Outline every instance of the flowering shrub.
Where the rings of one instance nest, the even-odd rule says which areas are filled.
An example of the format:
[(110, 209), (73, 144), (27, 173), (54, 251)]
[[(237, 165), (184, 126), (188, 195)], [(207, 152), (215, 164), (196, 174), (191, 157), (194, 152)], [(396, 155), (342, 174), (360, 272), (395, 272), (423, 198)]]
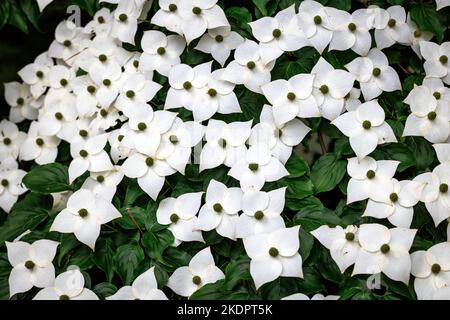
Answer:
[[(239, 6), (216, 0), (106, 0), (102, 1), (75, 1), (94, 15), (84, 27), (66, 19), (58, 24), (51, 47), (18, 72), (21, 81), (5, 83), (5, 98), (10, 108), (9, 117), (0, 121), (0, 297), (6, 299), (252, 299), (450, 299), (450, 224), (450, 88), (449, 0), (422, 3), (398, 0), (357, 1), (343, 0), (253, 0)], [(36, 3), (7, 1), (1, 3), (0, 26), (9, 23), (24, 28), (27, 24), (20, 12), (28, 13), (31, 23), (37, 23), (35, 11), (52, 5), (50, 0), (40, 0)]]

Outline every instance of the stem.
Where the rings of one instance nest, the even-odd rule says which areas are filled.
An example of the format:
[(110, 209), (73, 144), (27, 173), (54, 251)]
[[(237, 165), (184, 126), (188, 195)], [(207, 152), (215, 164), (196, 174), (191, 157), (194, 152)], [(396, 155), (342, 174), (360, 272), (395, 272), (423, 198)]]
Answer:
[(322, 133), (323, 132), (317, 131), (318, 135), (319, 142), (322, 150), (322, 154), (324, 154), (328, 151), (327, 150), (324, 139)]
[(141, 235), (143, 235), (143, 231), (142, 230), (139, 226), (134, 218), (134, 217), (130, 209), (131, 208), (127, 208), (128, 213), (131, 219), (134, 224), (138, 229)]

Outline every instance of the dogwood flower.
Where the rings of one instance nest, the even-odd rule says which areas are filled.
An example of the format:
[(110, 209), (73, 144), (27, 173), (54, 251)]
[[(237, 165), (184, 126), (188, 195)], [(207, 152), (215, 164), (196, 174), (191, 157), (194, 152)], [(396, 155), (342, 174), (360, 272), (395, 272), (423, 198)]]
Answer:
[(262, 142), (267, 143), (271, 150), (271, 154), (285, 164), (292, 154), (292, 148), (299, 144), (311, 129), (298, 119), (294, 119), (278, 127), (274, 119), (273, 108), (267, 105), (264, 105), (260, 115), (260, 122), (253, 127), (249, 140), (249, 144), (251, 145)]
[(53, 104), (49, 103), (42, 109), (38, 118), (38, 129), (40, 134), (47, 136), (55, 136), (61, 139), (66, 140), (66, 128), (70, 125), (68, 124), (75, 121), (77, 117), (76, 104), (76, 98), (72, 95), (65, 95), (64, 101), (57, 101)]
[[(424, 250), (416, 251), (411, 254), (411, 259), (412, 265), (411, 274), (415, 276), (414, 287), (418, 300), (432, 300), (438, 298), (438, 292), (445, 289), (450, 286), (450, 261), (449, 257), (450, 247), (450, 242), (443, 242), (435, 245), (425, 251)], [(448, 300), (448, 289), (445, 294)]]
[(331, 41), (329, 45), (329, 50), (333, 50), (344, 51), (349, 49), (362, 56), (366, 55), (370, 49), (371, 45), (371, 37), (369, 31), (372, 27), (369, 18), (368, 20), (366, 10), (362, 9), (358, 9), (351, 14), (345, 11), (339, 10), (332, 8), (326, 8), (326, 10), (329, 15), (330, 23), (332, 25), (333, 33)]
[(227, 81), (237, 84), (243, 84), (248, 89), (257, 93), (262, 93), (261, 88), (264, 85), (270, 82), (271, 76), (270, 71), (274, 68), (275, 60), (266, 64), (263, 63), (259, 51), (259, 45), (255, 42), (247, 39), (236, 48), (234, 55), (235, 60), (230, 62), (225, 69), (222, 75), (222, 78)]
[(22, 241), (10, 242), (5, 242), (7, 250), (8, 260), (13, 267), (9, 277), (9, 287), (10, 297), (16, 294), (28, 291), (33, 287), (43, 288), (52, 285), (55, 278), (55, 270), (52, 261), (56, 254), (56, 250), (59, 243), (51, 240), (42, 239), (38, 240), (31, 244)]
[(57, 276), (53, 283), (49, 284), (48, 286), (37, 293), (33, 300), (100, 300), (95, 293), (89, 289), (84, 288), (85, 282), (83, 275), (79, 269), (73, 269), (62, 273)]
[(403, 136), (424, 136), (429, 142), (436, 143), (445, 142), (450, 134), (450, 128), (449, 124), (450, 116), (450, 112), (447, 101), (441, 99), (441, 95), (439, 91), (435, 91), (426, 86), (415, 86), (404, 101), (405, 103), (409, 105), (412, 113), (408, 117), (406, 121)]
[(49, 87), (55, 89), (59, 89), (64, 88), (70, 91), (71, 87), (71, 82), (76, 76), (75, 71), (71, 68), (61, 65), (55, 65), (50, 67), (48, 74), (48, 83)]
[(402, 282), (407, 284), (409, 280), (411, 269), (411, 262), (409, 252), (417, 230), (405, 228), (395, 228), (389, 229), (381, 224), (364, 224), (360, 226), (358, 236), (361, 249), (356, 259), (352, 275), (361, 274), (377, 274), (382, 272), (388, 277), (393, 280)]
[(63, 210), (57, 215), (50, 228), (50, 231), (56, 231), (62, 233), (73, 233), (79, 241), (87, 245), (93, 250), (95, 250), (95, 243), (100, 233), (100, 229), (101, 225), (109, 222), (122, 216), (118, 210), (108, 201), (95, 195), (92, 191), (85, 189), (80, 189), (71, 195), (67, 203), (67, 208)]
[(354, 111), (362, 104), (360, 100), (361, 92), (361, 90), (357, 88), (352, 88), (350, 92), (344, 99), (345, 103), (344, 108), (348, 111)]
[(114, 12), (114, 16), (113, 25), (111, 32), (112, 35), (118, 39), (123, 42), (129, 43), (133, 45), (135, 44), (135, 37), (137, 30), (138, 19), (141, 14), (144, 2), (142, 1), (137, 2), (133, 1), (121, 1)]
[(73, 22), (68, 20), (64, 20), (56, 26), (55, 35), (55, 40), (51, 44), (48, 50), (48, 55), (53, 58), (62, 59), (65, 61), (69, 61), (73, 57), (89, 46), (90, 40), (88, 35), (82, 32), (82, 28), (76, 26)]
[(285, 227), (284, 221), (281, 215), (284, 208), (285, 200), (285, 194), (286, 188), (281, 188), (268, 192), (248, 190), (243, 194), (242, 201), (242, 208), (243, 214), (239, 216), (236, 227), (236, 238), (246, 238), (254, 234), (267, 233)]
[(0, 162), (0, 206), (4, 211), (8, 213), (17, 201), (19, 196), (23, 194), (27, 191), (26, 187), (22, 185), (22, 180), (26, 173), (25, 171), (18, 168), (18, 164), (14, 158), (9, 157), (7, 158), (3, 158)]
[(245, 143), (250, 136), (252, 121), (242, 122), (233, 122), (228, 124), (220, 120), (209, 119), (205, 134), (206, 140), (206, 144), (204, 145), (200, 154), (200, 171), (217, 167), (223, 164), (229, 167), (231, 167), (246, 154), (246, 150)]
[(405, 10), (402, 6), (396, 5), (397, 6), (392, 6), (386, 9), (386, 11), (389, 15), (389, 19), (386, 24), (381, 28), (376, 28), (374, 33), (377, 46), (378, 49), (382, 50), (382, 49), (390, 47), (396, 43), (399, 43), (405, 45), (410, 45), (410, 30), (408, 25), (406, 22), (406, 14)]
[(299, 27), (294, 5), (292, 5), (287, 8), (278, 12), (274, 17), (263, 17), (249, 24), (252, 29), (253, 36), (259, 41), (259, 50), (263, 64), (266, 64), (275, 60), (285, 52), (296, 51), (303, 47), (307, 46), (309, 42), (304, 35), (302, 30)]
[(109, 171), (90, 173), (90, 175), (84, 182), (82, 186), (83, 189), (87, 189), (93, 192), (95, 196), (103, 198), (111, 202), (117, 190), (117, 187), (123, 179), (124, 175), (121, 171), (119, 166), (115, 166), (112, 170)]
[(164, 225), (169, 225), (168, 229), (172, 232), (175, 238), (175, 246), (181, 242), (198, 241), (203, 242), (203, 239), (201, 231), (197, 230), (198, 220), (196, 216), (200, 208), (201, 202), (202, 192), (198, 192), (196, 193), (186, 193), (176, 198), (166, 198), (161, 201), (157, 210), (156, 215), (158, 223)]
[(71, 145), (71, 154), (73, 159), (69, 166), (69, 179), (70, 183), (87, 171), (92, 172), (100, 172), (112, 170), (113, 166), (109, 157), (104, 148), (107, 142), (107, 134), (102, 134), (93, 137), (77, 145)]
[(257, 289), (266, 283), (274, 280), (281, 276), (286, 277), (294, 277), (303, 278), (302, 263), (302, 258), (298, 252), (300, 244), (298, 234), (300, 226), (295, 226), (290, 228), (283, 228), (275, 230), (269, 233), (264, 233), (253, 235), (243, 239), (244, 246), (247, 254), (251, 259), (250, 266), (250, 272)]
[(359, 57), (344, 66), (356, 77), (356, 79), (360, 84), (361, 90), (366, 101), (372, 100), (377, 97), (383, 92), (392, 92), (397, 90), (401, 90), (401, 84), (398, 75), (394, 69), (390, 67), (386, 56), (382, 51), (377, 48), (372, 48), (365, 57)]
[(353, 87), (355, 79), (354, 75), (344, 70), (335, 70), (331, 64), (321, 57), (310, 73), (314, 74), (313, 91), (313, 95), (322, 116), (323, 117), (329, 120), (334, 120), (344, 111), (345, 99), (344, 99)]
[(408, 25), (410, 32), (410, 38), (409, 43), (412, 50), (416, 53), (418, 57), (422, 59), (422, 56), (420, 50), (420, 42), (424, 41), (428, 41), (432, 39), (434, 35), (433, 33), (421, 30), (419, 28), (415, 22), (411, 19), (411, 15), (412, 14), (408, 13), (406, 22)]
[[(207, 29), (211, 29), (219, 27), (229, 26), (229, 23), (221, 7), (216, 4), (218, 0), (183, 0), (178, 3), (178, 9), (181, 17), (180, 28), (188, 44), (193, 40), (199, 38)], [(169, 9), (170, 11), (170, 4)]]
[(371, 200), (369, 200), (363, 215), (382, 219), (387, 218), (393, 225), (398, 227), (409, 228), (412, 222), (414, 212), (413, 207), (418, 203), (422, 187), (418, 182), (414, 181), (404, 180), (399, 182), (398, 180), (392, 178), (393, 192), (382, 202), (378, 202)]
[(159, 73), (165, 76), (168, 76), (170, 69), (181, 62), (180, 57), (186, 45), (184, 38), (178, 35), (171, 35), (167, 36), (162, 32), (154, 30), (149, 30), (144, 32), (141, 42), (143, 52), (140, 58), (139, 65), (142, 70), (147, 71), (151, 71), (155, 70)]
[(244, 190), (251, 189), (259, 190), (263, 187), (265, 182), (270, 182), (278, 180), (289, 174), (287, 170), (279, 160), (272, 156), (269, 147), (264, 143), (258, 143), (251, 146), (250, 147), (243, 158), (236, 161), (228, 173), (228, 175), (240, 181), (241, 188)]
[(363, 200), (369, 198), (372, 200), (380, 202), (384, 201), (393, 191), (393, 186), (391, 182), (392, 177), (393, 177), (400, 162), (391, 160), (382, 160), (376, 161), (369, 156), (359, 160), (357, 157), (348, 159), (347, 172), (351, 178), (348, 184), (347, 191), (347, 204)]
[(19, 75), (24, 82), (30, 86), (30, 91), (35, 99), (39, 98), (45, 91), (49, 84), (48, 79), (48, 75), (50, 68), (53, 64), (53, 60), (47, 56), (47, 52), (44, 52), (35, 59), (34, 63), (29, 64), (24, 67), (20, 70), (18, 72)]
[(424, 202), (426, 207), (434, 222), (436, 227), (444, 220), (450, 217), (450, 203), (448, 186), (450, 185), (450, 162), (445, 162), (435, 167), (433, 171), (421, 174), (415, 177), (414, 180), (422, 184), (423, 188), (420, 197), (420, 201)]
[(360, 160), (375, 150), (378, 144), (397, 142), (397, 140), (393, 131), (389, 125), (385, 121), (385, 114), (383, 109), (379, 104), (377, 100), (373, 100), (362, 104), (354, 111), (346, 112), (331, 122), (343, 133), (349, 137), (350, 144), (353, 150)]
[(110, 155), (112, 160), (114, 164), (117, 164), (120, 160), (125, 159), (130, 156), (132, 152), (132, 148), (128, 147), (123, 143), (124, 137), (132, 131), (126, 123), (120, 128), (110, 132), (108, 137), (108, 141), (111, 147), (110, 151)]
[(314, 75), (306, 74), (299, 74), (287, 80), (281, 79), (273, 81), (261, 87), (262, 92), (267, 99), (273, 106), (273, 116), (275, 123), (279, 126), (283, 125), (296, 117), (305, 118), (318, 117), (321, 115), (315, 99), (312, 94), (313, 91)]
[(433, 42), (427, 41), (421, 41), (420, 44), (420, 51), (422, 55), (425, 60), (424, 65), (425, 72), (428, 77), (439, 78), (443, 79), (441, 80), (448, 85), (450, 84), (450, 64), (449, 60), (450, 54), (450, 42), (445, 42), (440, 45)]
[(9, 113), (9, 120), (15, 123), (21, 123), (24, 119), (31, 120), (36, 120), (38, 115), (38, 110), (37, 110), (40, 106), (40, 102), (32, 98), (29, 86), (25, 84), (21, 84), (17, 82), (10, 82), (4, 83), (5, 93), (5, 99), (8, 105), (11, 107)]
[(208, 30), (201, 38), (198, 43), (195, 49), (212, 55), (213, 58), (223, 67), (226, 61), (230, 55), (231, 51), (235, 49), (244, 42), (243, 38), (239, 33), (232, 31), (230, 26), (224, 26)]
[(181, 24), (182, 18), (180, 15), (180, 11), (178, 10), (181, 0), (159, 0), (159, 5), (160, 9), (155, 13), (151, 20), (151, 23), (158, 26), (164, 27), (168, 30), (176, 33), (181, 35), (182, 33)]
[(342, 273), (344, 273), (347, 268), (354, 264), (361, 248), (358, 238), (358, 227), (351, 225), (347, 226), (344, 230), (340, 225), (333, 228), (323, 225), (310, 233), (325, 247), (330, 250), (331, 257), (336, 263)]
[(20, 160), (29, 161), (34, 160), (38, 164), (46, 164), (54, 162), (57, 156), (58, 150), (57, 148), (60, 142), (60, 139), (54, 136), (43, 136), (38, 133), (39, 127), (38, 122), (33, 121), (30, 125), (26, 138), (20, 148), (19, 157)]
[(108, 34), (111, 32), (113, 24), (113, 16), (108, 8), (103, 7), (95, 13), (93, 19), (87, 23), (83, 30), (84, 33), (93, 34)]
[(224, 274), (215, 264), (210, 247), (208, 247), (198, 252), (195, 256), (193, 256), (188, 266), (181, 267), (175, 270), (168, 280), (167, 286), (180, 296), (189, 297), (200, 288), (209, 283), (213, 283), (217, 281), (226, 278)]
[(242, 196), (243, 194), (241, 189), (236, 187), (228, 188), (223, 184), (213, 179), (209, 184), (206, 193), (206, 201), (199, 211), (197, 226), (198, 229), (204, 231), (210, 231), (214, 229), (222, 236), (236, 241), (236, 228), (238, 223), (239, 217), (238, 213), (241, 209)]
[(159, 290), (154, 272), (155, 267), (151, 267), (151, 268), (137, 277), (133, 282), (131, 286), (125, 286), (121, 288), (113, 295), (106, 298), (106, 300), (167, 300), (167, 298), (163, 291)]
[(317, 51), (321, 54), (331, 41), (333, 33), (332, 24), (328, 13), (323, 5), (315, 1), (310, 0), (306, 0), (300, 3), (299, 11), (297, 15), (299, 27), (303, 32), (306, 37)]
[(19, 130), (16, 124), (5, 119), (0, 121), (0, 161), (6, 158), (11, 157), (15, 159), (18, 157), (21, 144), (22, 144), (26, 137), (26, 133), (19, 131)]

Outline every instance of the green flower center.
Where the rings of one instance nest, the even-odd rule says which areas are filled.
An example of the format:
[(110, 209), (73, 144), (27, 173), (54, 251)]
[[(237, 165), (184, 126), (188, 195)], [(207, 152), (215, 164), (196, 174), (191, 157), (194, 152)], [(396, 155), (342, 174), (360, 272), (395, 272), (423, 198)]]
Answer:
[(387, 254), (390, 250), (390, 246), (388, 244), (384, 244), (380, 247), (380, 251), (384, 254)]
[(393, 201), (394, 203), (398, 201), (399, 198), (397, 193), (391, 193), (389, 197), (392, 203)]
[(256, 220), (260, 220), (264, 218), (264, 214), (263, 212), (259, 210), (260, 211), (256, 211), (254, 215), (254, 216)]
[(448, 191), (448, 184), (444, 183), (442, 183), (439, 187), (439, 191), (442, 193), (447, 193)]
[(158, 55), (164, 55), (166, 53), (166, 49), (163, 47), (159, 47), (157, 50)]
[(200, 7), (194, 7), (192, 10), (192, 12), (196, 15), (197, 15), (201, 14), (202, 10)]
[(7, 179), (3, 179), (1, 180), (1, 184), (3, 187), (7, 187), (9, 185), (9, 181)]
[(29, 260), (25, 262), (25, 267), (30, 270), (31, 270), (35, 267), (35, 263), (33, 261)]
[(94, 86), (90, 85), (87, 87), (87, 91), (91, 94), (95, 93), (96, 89)]
[(37, 138), (36, 141), (35, 141), (38, 146), (43, 146), (44, 144), (44, 140), (41, 138)]
[(322, 18), (318, 15), (313, 18), (314, 22), (316, 25), (320, 25), (322, 22)]
[(373, 69), (372, 74), (373, 76), (378, 77), (379, 77), (381, 73), (381, 69), (377, 67)]
[(352, 32), (354, 32), (357, 28), (356, 24), (355, 23), (351, 23), (348, 25), (348, 29)]
[(430, 111), (427, 115), (427, 118), (431, 121), (435, 120), (437, 116), (436, 112), (432, 111), (431, 113)]
[(320, 90), (322, 94), (327, 94), (329, 91), (329, 87), (327, 85), (323, 85), (318, 89)]
[(66, 47), (70, 47), (72, 44), (70, 40), (65, 40), (63, 43), (64, 46)]
[(200, 285), (201, 283), (201, 278), (199, 276), (195, 276), (192, 278), (192, 282), (196, 285)]
[(96, 180), (98, 181), (96, 182), (103, 183), (105, 179), (103, 175), (99, 175), (100, 176), (97, 176)]
[(36, 72), (36, 77), (41, 78), (45, 77), (44, 76), (44, 73), (43, 72), (39, 70), (39, 71)]
[(441, 98), (441, 93), (436, 91), (436, 92), (433, 93), (433, 97), (434, 96), (436, 100), (440, 100)]
[(117, 139), (120, 143), (124, 138), (126, 136), (122, 135), (119, 135), (117, 138)]
[(218, 35), (215, 37), (215, 41), (221, 43), (219, 42), (223, 42), (224, 38), (222, 35)]
[(138, 130), (143, 131), (147, 129), (147, 125), (145, 123), (141, 122), (139, 122), (137, 128), (138, 126)]
[(249, 61), (247, 64), (247, 68), (251, 70), (252, 70), (256, 67), (256, 63), (253, 61)]
[(257, 163), (250, 163), (248, 166), (249, 169), (254, 172), (258, 170), (259, 166)]
[(439, 59), (439, 60), (442, 64), (446, 64), (448, 61), (448, 57), (446, 55), (442, 55)]
[(23, 105), (24, 103), (24, 99), (22, 98), (18, 98), (16, 102), (18, 106), (19, 105)]
[(280, 29), (274, 29), (272, 33), (272, 34), (274, 38), (278, 38), (280, 37), (282, 33)]
[(367, 120), (365, 120), (364, 122), (363, 120), (362, 127), (367, 130), (371, 128), (372, 126), (371, 122)]
[(146, 162), (145, 160), (147, 166), (149, 167), (153, 166), (154, 162), (154, 159), (150, 157), (146, 158)]
[(366, 177), (369, 179), (373, 179), (375, 176), (375, 171), (371, 170), (369, 170), (368, 172), (367, 170)]
[(297, 98), (296, 97), (295, 93), (291, 92), (290, 91), (287, 95), (287, 99), (291, 101), (293, 101)]
[(100, 110), (100, 114), (102, 117), (106, 117), (108, 115), (108, 111), (104, 109), (102, 109)]
[(207, 93), (209, 93), (207, 94), (211, 97), (215, 97), (217, 95), (217, 91), (215, 89), (211, 88), (210, 88)]
[(435, 263), (435, 265), (434, 263), (431, 267), (431, 271), (433, 274), (437, 274), (440, 273), (441, 269), (441, 266), (440, 265)]
[(227, 144), (226, 140), (222, 138), (221, 137), (218, 141), (219, 146), (223, 148), (225, 148)]
[(105, 54), (101, 54), (102, 55), (99, 55), (98, 59), (100, 60), (98, 61), (105, 62), (107, 60), (107, 56)]
[(174, 135), (172, 135), (169, 137), (169, 141), (173, 144), (177, 144), (179, 141), (178, 137)]
[(129, 17), (125, 14), (123, 13), (119, 15), (119, 19), (121, 22), (125, 22), (128, 18)]
[(83, 149), (84, 150), (80, 150), (79, 155), (84, 158), (88, 156), (88, 152), (87, 151)]
[(138, 60), (134, 60), (133, 62), (133, 66), (136, 68), (140, 67), (139, 66), (139, 61)]
[(390, 19), (388, 22), (388, 26), (391, 28), (395, 27), (396, 23), (396, 20), (394, 19)]
[(279, 252), (277, 248), (273, 247), (272, 246), (269, 250), (269, 255), (273, 257), (277, 257), (279, 254)]
[(61, 86), (65, 87), (68, 83), (68, 80), (66, 79), (61, 79), (60, 82)]
[(177, 214), (173, 213), (174, 214), (171, 214), (170, 218), (169, 218), (172, 223), (177, 223), (179, 220), (179, 216)]
[(192, 87), (192, 83), (188, 81), (187, 81), (183, 83), (183, 88), (186, 90), (190, 90)]
[(85, 130), (83, 129), (79, 131), (79, 135), (82, 137), (87, 137), (88, 136), (88, 132)]
[(59, 300), (70, 300), (70, 297), (67, 295), (61, 295), (59, 298)]
[(221, 213), (223, 209), (222, 205), (219, 203), (217, 203), (213, 205), (213, 210), (218, 213)]
[(11, 143), (12, 142), (10, 138), (6, 137), (3, 141), (4, 145), (10, 145)]
[(414, 33), (414, 37), (417, 38), (421, 37), (422, 33), (420, 30), (415, 30)]
[(169, 10), (170, 12), (174, 12), (178, 9), (176, 4), (170, 4), (169, 6)]
[(111, 80), (109, 79), (104, 79), (103, 81), (103, 85), (107, 86), (107, 87), (111, 85)]
[(79, 216), (82, 218), (84, 218), (88, 216), (88, 210), (83, 208), (82, 210), (81, 208), (78, 212)]
[(97, 19), (98, 23), (102, 24), (105, 23), (105, 20), (103, 16), (99, 16)]
[(135, 92), (133, 90), (130, 90), (126, 91), (126, 96), (131, 99), (132, 98), (135, 96)]
[(57, 120), (62, 120), (63, 118), (63, 114), (59, 112), (56, 112), (55, 115), (54, 115)]
[(345, 239), (348, 241), (353, 241), (355, 238), (355, 234), (351, 232), (349, 232), (345, 234)]

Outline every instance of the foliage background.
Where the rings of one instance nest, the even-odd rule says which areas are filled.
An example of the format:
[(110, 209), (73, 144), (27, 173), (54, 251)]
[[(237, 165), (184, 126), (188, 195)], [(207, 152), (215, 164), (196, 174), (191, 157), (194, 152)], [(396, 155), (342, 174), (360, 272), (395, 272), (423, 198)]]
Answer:
[[(367, 276), (350, 277), (351, 269), (342, 275), (327, 251), (308, 232), (322, 225), (347, 225), (376, 221), (369, 218), (360, 218), (366, 203), (361, 202), (347, 206), (345, 193), (348, 176), (346, 172), (346, 158), (353, 154), (347, 139), (325, 119), (307, 119), (310, 127), (331, 142), (323, 145), (322, 154), (318, 155), (312, 165), (294, 154), (286, 165), (291, 176), (265, 186), (266, 190), (288, 186), (284, 216), (287, 226), (301, 224), (300, 250), (303, 260), (304, 279), (281, 278), (263, 286), (260, 290), (256, 291), (249, 273), (249, 262), (241, 241), (236, 242), (220, 237), (214, 232), (204, 233), (206, 244), (183, 244), (177, 248), (169, 247), (172, 237), (169, 231), (156, 223), (155, 213), (158, 205), (139, 189), (135, 180), (125, 178), (113, 202), (121, 210), (123, 217), (103, 227), (95, 252), (78, 242), (74, 236), (47, 232), (56, 213), (52, 211), (50, 192), (78, 189), (83, 181), (83, 176), (70, 186), (67, 181), (68, 145), (61, 144), (57, 161), (62, 164), (36, 168), (24, 183), (33, 191), (23, 196), (10, 215), (0, 211), (0, 299), (8, 299), (8, 277), (11, 268), (6, 257), (4, 241), (10, 241), (27, 229), (34, 230), (22, 240), (32, 241), (42, 238), (54, 239), (61, 242), (54, 264), (58, 273), (73, 265), (78, 265), (84, 273), (87, 285), (101, 297), (110, 295), (123, 285), (129, 284), (151, 265), (157, 265), (156, 272), (160, 285), (167, 281), (168, 274), (189, 261), (191, 256), (206, 246), (211, 246), (217, 264), (226, 274), (225, 280), (205, 286), (193, 295), (191, 299), (278, 299), (297, 292), (308, 293), (339, 294), (342, 299), (415, 299), (411, 281), (409, 286), (390, 280), (383, 276), (381, 289), (370, 290), (365, 286)], [(17, 71), (47, 49), (53, 39), (56, 25), (67, 16), (66, 7), (71, 4), (79, 5), (83, 10), (83, 25), (100, 6), (95, 0), (63, 0), (52, 3), (40, 15), (34, 0), (2, 0), (0, 4), (0, 82), (19, 81)], [(409, 47), (397, 45), (385, 50), (391, 64), (402, 78), (403, 92), (383, 93), (379, 100), (400, 143), (381, 146), (371, 155), (377, 159), (392, 159), (401, 161), (396, 178), (401, 179), (411, 178), (436, 166), (435, 153), (430, 143), (422, 138), (401, 138), (405, 120), (409, 112), (408, 107), (402, 102), (415, 83), (420, 84), (424, 76), (422, 62)], [(450, 8), (436, 12), (434, 1), (377, 0), (373, 1), (319, 0), (322, 4), (350, 11), (372, 4), (387, 8), (392, 5), (403, 5), (422, 30), (434, 32), (438, 43), (449, 40)], [(219, 0), (234, 30), (251, 39), (251, 29), (246, 23), (281, 10), (301, 0)], [(227, 176), (225, 167), (207, 171), (200, 176), (196, 165), (189, 165), (185, 177), (179, 174), (169, 177), (161, 195), (176, 196), (187, 192), (204, 191), (212, 178), (234, 186), (238, 183)], [(272, 73), (272, 79), (289, 78), (297, 73), (310, 72), (320, 55), (313, 48), (304, 48), (280, 57)], [(445, 225), (435, 226), (422, 203), (416, 206), (412, 228), (419, 229), (412, 250), (426, 249), (438, 242), (446, 241)], [(258, 115), (265, 101), (264, 97), (237, 86), (236, 91), (244, 114), (233, 117), (224, 117), (228, 121), (251, 119), (258, 121)], [(334, 66), (339, 69), (357, 56), (351, 52), (326, 52), (322, 55)], [(182, 57), (183, 62), (194, 65), (212, 59), (207, 55), (193, 50), (194, 43)], [(9, 108), (3, 100), (3, 86), (0, 93), (0, 118), (6, 118)], [(13, 299), (31, 299), (38, 289), (34, 289), (28, 293), (16, 295)], [(129, 206), (143, 233), (138, 230), (126, 212)], [(140, 32), (156, 27), (144, 22), (140, 26)], [(171, 291), (163, 287), (169, 298), (178, 298)], [(162, 95), (155, 99), (156, 107), (161, 107)], [(35, 166), (26, 162), (20, 166), (27, 170)], [(156, 0), (149, 16), (157, 10)], [(158, 81), (167, 86), (166, 80), (162, 77)]]

